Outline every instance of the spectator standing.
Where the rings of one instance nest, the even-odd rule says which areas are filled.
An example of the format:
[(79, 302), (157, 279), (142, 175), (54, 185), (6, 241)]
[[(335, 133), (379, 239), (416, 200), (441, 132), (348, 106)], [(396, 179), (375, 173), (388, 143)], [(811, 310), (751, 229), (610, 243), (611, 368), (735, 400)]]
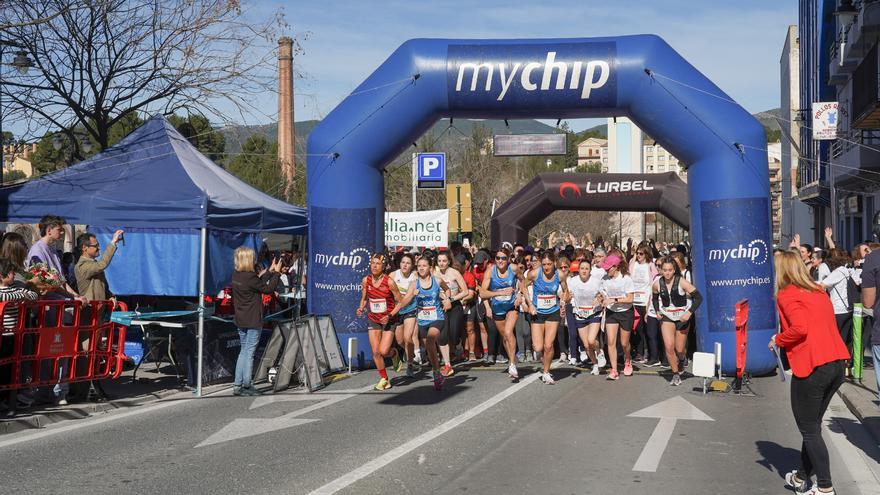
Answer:
[[(873, 358), (873, 363), (878, 385), (878, 397), (880, 397), (880, 317), (880, 300), (877, 296), (877, 289), (880, 284), (880, 249), (870, 251), (865, 259), (862, 270), (862, 288), (861, 297), (865, 308), (873, 311), (874, 316), (870, 336), (871, 349)], [(874, 217), (873, 233), (876, 238), (880, 239), (880, 213)]]
[(80, 235), (77, 241), (77, 249), (80, 255), (75, 267), (75, 274), (80, 294), (89, 300), (107, 300), (109, 292), (108, 285), (105, 275), (105, 270), (109, 265), (117, 249), (117, 243), (123, 235), (123, 230), (116, 230), (109, 244), (99, 259), (100, 246), (94, 234), (88, 232)]
[(2, 246), (0, 246), (0, 257), (9, 260), (15, 267), (14, 285), (23, 287), (27, 282), (24, 276), (26, 259), (29, 250), (24, 237), (17, 233), (13, 232), (8, 232), (3, 238)]
[(237, 396), (243, 395), (248, 396), (261, 395), (251, 384), (253, 357), (263, 327), (262, 302), (262, 294), (273, 294), (280, 280), (279, 272), (281, 261), (273, 260), (267, 269), (256, 272), (256, 256), (253, 249), (239, 246), (234, 253), (234, 271), (231, 284), (232, 288), (235, 326), (237, 326), (240, 339), (240, 350), (236, 365), (233, 387), (233, 394)]
[(845, 361), (850, 355), (838, 332), (832, 302), (822, 287), (813, 281), (806, 270), (799, 255), (791, 252), (779, 254), (775, 259), (777, 300), (781, 328), (781, 332), (773, 336), (768, 344), (771, 349), (776, 345), (786, 350), (793, 376), (791, 387), (791, 405), (795, 421), (803, 438), (800, 469), (785, 474), (785, 482), (798, 493), (806, 493), (812, 475), (816, 474), (818, 490), (823, 493), (834, 493), (830, 470), (830, 462), (826, 445), (821, 435), (822, 419), (832, 397), (843, 382)]
[[(40, 263), (45, 263), (48, 267), (57, 271), (59, 275), (64, 273), (63, 265), (57, 252), (54, 246), (58, 242), (63, 240), (65, 220), (59, 216), (51, 215), (47, 215), (41, 218), (39, 225), (39, 229), (41, 237), (29, 250), (27, 256), (27, 264)], [(84, 300), (74, 288), (64, 279), (62, 287), (70, 297), (80, 300)]]

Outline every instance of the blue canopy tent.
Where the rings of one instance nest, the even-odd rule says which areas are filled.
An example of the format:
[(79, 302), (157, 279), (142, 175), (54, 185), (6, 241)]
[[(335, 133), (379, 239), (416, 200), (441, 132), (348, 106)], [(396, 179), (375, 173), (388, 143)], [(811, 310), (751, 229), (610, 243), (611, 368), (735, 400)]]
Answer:
[[(268, 196), (240, 180), (205, 157), (162, 116), (155, 116), (116, 145), (80, 163), (17, 186), (0, 189), (0, 219), (5, 222), (37, 223), (42, 216), (49, 213), (63, 216), (68, 223), (88, 225), (105, 245), (116, 228), (126, 228), (125, 256), (118, 256), (107, 271), (107, 277), (116, 294), (199, 296), (199, 307), (203, 307), (206, 290), (215, 291), (228, 281), (232, 270), (231, 251), (241, 245), (259, 246), (258, 233), (269, 232), (303, 236), (307, 230), (306, 210)], [(204, 322), (200, 311), (199, 326), (199, 371), (197, 393), (201, 392), (202, 341)], [(196, 250), (199, 254), (197, 266), (193, 261)]]

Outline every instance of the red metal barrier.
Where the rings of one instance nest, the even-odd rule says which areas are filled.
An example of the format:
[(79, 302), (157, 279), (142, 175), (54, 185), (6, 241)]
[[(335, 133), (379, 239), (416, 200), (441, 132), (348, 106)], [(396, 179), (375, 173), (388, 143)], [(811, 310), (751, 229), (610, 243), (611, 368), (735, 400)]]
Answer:
[(85, 304), (75, 301), (40, 300), (0, 303), (0, 321), (4, 322), (0, 352), (0, 390), (45, 386), (64, 383), (115, 378), (121, 374), (124, 355), (125, 327), (109, 322), (114, 303), (108, 301), (92, 301)]

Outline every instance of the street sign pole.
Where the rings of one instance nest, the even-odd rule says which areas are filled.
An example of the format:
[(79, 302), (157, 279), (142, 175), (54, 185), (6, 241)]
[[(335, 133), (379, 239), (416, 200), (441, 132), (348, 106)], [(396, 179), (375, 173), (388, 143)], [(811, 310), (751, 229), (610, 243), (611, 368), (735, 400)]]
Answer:
[(412, 210), (413, 212), (417, 211), (417, 185), (418, 181), (417, 160), (417, 154), (413, 152), (412, 157)]
[(457, 241), (460, 243), (462, 240), (462, 219), (461, 214), (462, 210), (461, 203), (461, 185), (457, 183), (456, 188), (456, 198), (457, 220)]

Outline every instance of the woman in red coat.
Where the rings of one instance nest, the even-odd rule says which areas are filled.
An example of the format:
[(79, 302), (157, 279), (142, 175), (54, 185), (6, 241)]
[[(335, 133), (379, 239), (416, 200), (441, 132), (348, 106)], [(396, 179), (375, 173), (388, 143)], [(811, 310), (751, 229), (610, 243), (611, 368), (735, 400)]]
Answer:
[(795, 420), (803, 437), (801, 456), (801, 469), (786, 474), (784, 481), (798, 493), (807, 492), (812, 474), (817, 476), (817, 485), (810, 493), (833, 494), (828, 451), (821, 434), (821, 422), (832, 396), (843, 382), (845, 361), (849, 356), (848, 351), (838, 332), (832, 303), (824, 289), (813, 281), (798, 255), (792, 251), (777, 255), (775, 261), (777, 301), (782, 332), (772, 337), (768, 346), (778, 345), (786, 351), (792, 369), (791, 404)]

